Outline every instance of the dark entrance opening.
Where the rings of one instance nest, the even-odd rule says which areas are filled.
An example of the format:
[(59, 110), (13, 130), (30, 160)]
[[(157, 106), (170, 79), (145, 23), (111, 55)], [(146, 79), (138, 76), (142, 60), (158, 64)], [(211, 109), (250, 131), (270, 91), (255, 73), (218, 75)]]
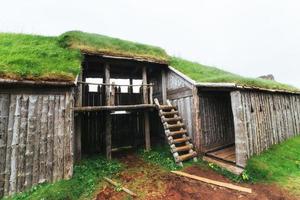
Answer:
[(224, 91), (201, 91), (199, 95), (200, 95), (200, 105), (202, 133), (203, 133), (202, 138), (203, 143), (204, 151), (208, 155), (227, 162), (235, 163), (235, 138), (233, 116), (231, 102), (230, 92)]

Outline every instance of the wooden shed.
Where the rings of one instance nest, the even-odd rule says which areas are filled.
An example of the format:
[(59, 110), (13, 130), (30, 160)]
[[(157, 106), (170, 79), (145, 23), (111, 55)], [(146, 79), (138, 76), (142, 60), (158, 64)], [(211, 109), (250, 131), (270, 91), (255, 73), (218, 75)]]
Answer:
[(246, 166), (247, 160), (253, 155), (258, 154), (267, 149), (271, 146), (279, 143), (300, 133), (300, 93), (276, 89), (270, 89), (242, 86), (232, 83), (206, 83), (196, 82), (177, 70), (170, 66), (167, 75), (167, 98), (171, 100), (177, 106), (187, 122), (188, 128), (191, 130), (193, 141), (198, 152), (205, 156), (208, 161), (215, 162), (231, 169), (230, 165), (237, 166), (242, 168)]

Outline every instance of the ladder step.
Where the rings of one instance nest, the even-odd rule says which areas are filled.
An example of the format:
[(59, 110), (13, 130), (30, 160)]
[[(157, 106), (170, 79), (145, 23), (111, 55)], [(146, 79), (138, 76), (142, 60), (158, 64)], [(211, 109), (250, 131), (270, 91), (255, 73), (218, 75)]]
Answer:
[(183, 138), (174, 139), (170, 142), (173, 144), (176, 144), (186, 142), (190, 140), (190, 138), (189, 137), (185, 137)]
[(161, 112), (161, 115), (168, 116), (173, 115), (177, 114), (176, 115), (180, 113), (177, 111), (172, 111), (170, 112)]
[(172, 151), (173, 153), (176, 152), (188, 151), (192, 149), (193, 147), (193, 145), (191, 144), (189, 145), (187, 145), (173, 148)]
[(197, 154), (194, 150), (192, 153), (185, 154), (178, 157), (178, 160), (182, 162), (183, 161), (193, 158), (197, 156)]
[(169, 134), (169, 136), (181, 135), (179, 134), (183, 135), (181, 134), (186, 134), (187, 132), (187, 130), (181, 130), (177, 131), (171, 131)]
[(180, 117), (177, 117), (173, 118), (167, 118), (163, 119), (163, 122), (171, 122), (182, 121), (182, 118)]
[(182, 124), (168, 124), (166, 125), (168, 129), (180, 128), (184, 128), (185, 126), (185, 125), (181, 123)]
[(174, 110), (178, 109), (174, 106), (165, 105), (161, 105), (160, 104), (159, 109), (163, 110), (167, 110), (176, 109)]

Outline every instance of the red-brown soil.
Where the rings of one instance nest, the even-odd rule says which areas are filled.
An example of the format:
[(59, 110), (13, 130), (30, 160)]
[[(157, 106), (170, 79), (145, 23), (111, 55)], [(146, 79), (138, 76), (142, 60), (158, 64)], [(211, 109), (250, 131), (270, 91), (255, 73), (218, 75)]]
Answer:
[[(242, 186), (252, 188), (253, 192), (250, 194), (236, 191), (208, 184), (175, 175), (163, 170), (159, 167), (145, 162), (134, 155), (130, 154), (120, 159), (126, 166), (125, 170), (117, 176), (115, 180), (139, 195), (139, 197), (133, 199), (153, 200), (199, 200), (203, 199), (218, 200), (295, 200), (296, 198), (291, 196), (287, 192), (275, 185), (255, 184), (256, 185), (242, 184), (238, 184)], [(112, 186), (107, 184), (103, 188), (97, 195), (97, 200), (113, 200), (132, 199), (125, 192), (117, 192)], [(185, 168), (184, 171), (191, 174), (225, 182), (231, 182), (230, 180), (215, 172), (209, 169), (204, 169), (197, 166), (190, 166), (192, 167)]]

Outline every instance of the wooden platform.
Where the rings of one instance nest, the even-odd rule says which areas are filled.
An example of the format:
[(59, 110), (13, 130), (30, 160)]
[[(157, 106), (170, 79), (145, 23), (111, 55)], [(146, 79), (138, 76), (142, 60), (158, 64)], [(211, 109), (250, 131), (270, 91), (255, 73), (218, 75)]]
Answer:
[(218, 159), (212, 157), (204, 156), (203, 159), (204, 160), (210, 163), (213, 163), (233, 173), (237, 175), (243, 174), (242, 173), (244, 169), (240, 167), (239, 167), (234, 164), (227, 162), (221, 161)]
[(232, 163), (234, 163), (235, 165), (236, 161), (235, 147), (234, 145), (232, 146), (221, 149), (209, 152), (210, 153), (206, 153), (207, 156), (219, 159), (220, 160)]

